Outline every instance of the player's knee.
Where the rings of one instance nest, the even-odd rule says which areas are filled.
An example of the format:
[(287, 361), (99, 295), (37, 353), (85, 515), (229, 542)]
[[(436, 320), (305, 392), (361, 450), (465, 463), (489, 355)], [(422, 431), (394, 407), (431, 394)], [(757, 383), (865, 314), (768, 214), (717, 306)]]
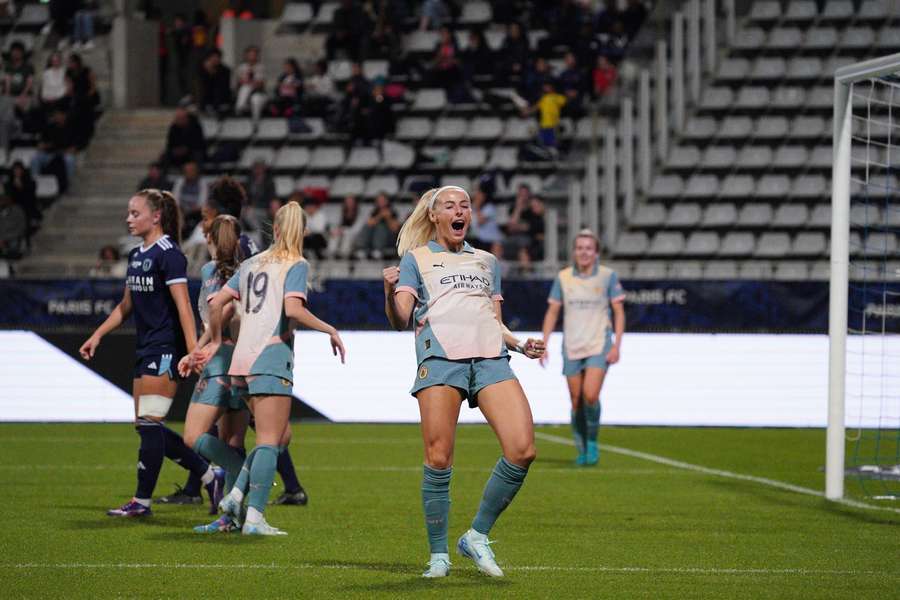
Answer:
[(536, 448), (533, 443), (529, 443), (513, 450), (511, 456), (507, 456), (507, 460), (512, 463), (522, 467), (528, 467), (536, 458)]
[(449, 468), (452, 464), (452, 449), (443, 444), (428, 444), (426, 447), (426, 463), (431, 467), (435, 469), (444, 469)]

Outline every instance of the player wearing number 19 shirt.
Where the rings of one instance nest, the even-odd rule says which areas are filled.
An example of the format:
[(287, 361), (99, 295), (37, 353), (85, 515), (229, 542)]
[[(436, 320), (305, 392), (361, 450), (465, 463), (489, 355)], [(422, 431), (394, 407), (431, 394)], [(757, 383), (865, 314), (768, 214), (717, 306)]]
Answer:
[(143, 243), (129, 253), (127, 278), (123, 299), (104, 322), (80, 348), (81, 356), (87, 360), (92, 358), (103, 336), (119, 326), (133, 313), (136, 330), (137, 354), (134, 371), (133, 392), (135, 404), (136, 429), (141, 438), (137, 469), (138, 485), (133, 499), (119, 508), (108, 510), (107, 515), (118, 517), (147, 516), (151, 514), (150, 503), (164, 457), (169, 457), (197, 475), (205, 485), (215, 482), (214, 472), (205, 461), (185, 445), (182, 437), (164, 425), (164, 419), (171, 405), (177, 386), (175, 367), (182, 354), (193, 349), (196, 341), (195, 326), (187, 290), (186, 259), (177, 244), (180, 228), (180, 214), (174, 198), (167, 192), (150, 189), (139, 192), (129, 200), (127, 222), (131, 234), (142, 238)]

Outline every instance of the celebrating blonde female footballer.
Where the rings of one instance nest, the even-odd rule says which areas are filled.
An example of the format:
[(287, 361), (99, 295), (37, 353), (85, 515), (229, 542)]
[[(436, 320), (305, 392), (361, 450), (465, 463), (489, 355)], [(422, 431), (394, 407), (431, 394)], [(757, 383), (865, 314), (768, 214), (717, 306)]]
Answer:
[[(209, 325), (210, 343), (192, 354), (194, 369), (203, 368), (217, 353), (222, 343), (223, 315), (226, 306), (237, 300), (241, 324), (228, 372), (235, 386), (245, 388), (256, 423), (256, 447), (248, 454), (235, 483), (218, 507), (237, 525), (241, 525), (243, 534), (284, 535), (283, 531), (269, 525), (263, 517), (275, 474), (277, 458), (290, 441), (290, 413), (293, 383), (293, 332), (298, 324), (328, 334), (333, 351), (343, 361), (346, 353), (337, 329), (314, 316), (306, 306), (308, 264), (302, 255), (306, 217), (299, 204), (291, 201), (277, 211), (273, 224), (274, 241), (267, 250), (242, 262), (238, 270), (210, 302)], [(246, 519), (241, 508), (246, 496)]]
[(418, 399), (425, 455), (422, 497), (431, 556), (424, 577), (443, 577), (449, 574), (448, 532), (449, 492), (456, 428), (462, 400), (468, 399), (470, 407), (478, 407), (498, 437), (503, 453), (489, 478), (477, 513), (470, 528), (458, 539), (457, 552), (473, 560), (480, 571), (495, 577), (504, 576), (489, 546), (488, 534), (500, 514), (509, 505), (523, 483), (535, 455), (533, 424), (529, 403), (509, 365), (508, 347), (535, 359), (543, 355), (543, 342), (533, 339), (521, 344), (501, 324), (501, 281), (498, 260), (489, 253), (474, 249), (464, 241), (472, 217), (470, 196), (461, 187), (447, 186), (426, 192), (399, 233), (397, 248), (402, 258), (399, 266), (384, 269), (386, 314), (393, 328), (403, 330), (415, 318), (415, 341), (418, 367), (411, 393)]
[[(601, 408), (599, 398), (604, 379), (609, 366), (619, 361), (621, 344), (625, 328), (624, 291), (614, 270), (599, 264), (599, 238), (590, 230), (579, 231), (574, 241), (574, 265), (561, 270), (553, 283), (542, 328), (544, 343), (548, 344), (561, 310), (565, 306), (563, 353), (563, 374), (567, 380), (571, 401), (571, 423), (578, 455), (575, 463), (581, 465), (595, 465), (599, 458), (597, 440)], [(546, 364), (547, 354), (543, 355), (541, 363)]]

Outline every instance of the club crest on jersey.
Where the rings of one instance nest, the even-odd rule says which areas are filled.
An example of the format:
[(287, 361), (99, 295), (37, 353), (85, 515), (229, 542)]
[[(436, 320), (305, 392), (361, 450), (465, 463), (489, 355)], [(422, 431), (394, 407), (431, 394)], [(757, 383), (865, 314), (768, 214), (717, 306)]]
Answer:
[(144, 260), (141, 266), (142, 266), (143, 271), (147, 272), (151, 269), (152, 265), (152, 260), (148, 258), (149, 259), (144, 259)]
[(418, 378), (422, 380), (426, 379), (428, 375), (428, 367), (423, 365), (419, 370), (418, 374)]

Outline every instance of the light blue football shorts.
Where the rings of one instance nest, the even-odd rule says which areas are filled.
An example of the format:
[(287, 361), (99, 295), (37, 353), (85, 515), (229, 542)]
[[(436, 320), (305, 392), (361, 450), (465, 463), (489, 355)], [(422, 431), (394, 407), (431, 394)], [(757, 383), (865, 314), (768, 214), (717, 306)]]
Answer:
[(431, 386), (442, 385), (451, 386), (459, 390), (463, 398), (468, 400), (470, 408), (477, 408), (477, 394), (484, 388), (492, 384), (507, 380), (516, 378), (509, 364), (509, 355), (495, 358), (480, 358), (457, 360), (453, 360), (437, 357), (431, 357), (424, 360), (419, 366), (414, 385), (410, 392), (414, 396), (420, 391)]
[(230, 377), (226, 375), (202, 378), (197, 382), (190, 403), (199, 403), (224, 408), (230, 411), (242, 410), (246, 408), (244, 398), (247, 390), (231, 385)]
[(611, 336), (609, 336), (601, 353), (578, 359), (569, 359), (564, 350), (563, 353), (563, 368), (562, 372), (565, 377), (573, 376), (583, 371), (587, 368), (592, 367), (599, 368), (605, 370), (609, 367), (606, 357), (613, 345), (613, 341)]
[(293, 382), (288, 379), (273, 375), (259, 374), (261, 375), (239, 376), (232, 376), (232, 386), (242, 390), (245, 396), (262, 395), (271, 395), (292, 396)]

